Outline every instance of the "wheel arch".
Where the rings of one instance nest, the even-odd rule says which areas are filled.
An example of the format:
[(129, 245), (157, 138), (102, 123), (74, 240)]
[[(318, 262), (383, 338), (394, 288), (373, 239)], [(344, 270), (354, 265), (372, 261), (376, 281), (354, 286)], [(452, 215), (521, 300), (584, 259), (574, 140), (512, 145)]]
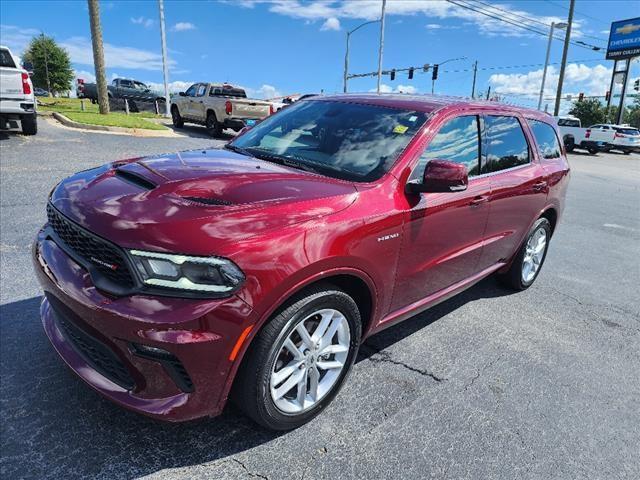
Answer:
[(551, 226), (551, 234), (553, 235), (557, 224), (558, 218), (558, 213), (554, 206), (550, 206), (544, 210), (541, 214), (539, 218), (546, 218), (550, 222)]

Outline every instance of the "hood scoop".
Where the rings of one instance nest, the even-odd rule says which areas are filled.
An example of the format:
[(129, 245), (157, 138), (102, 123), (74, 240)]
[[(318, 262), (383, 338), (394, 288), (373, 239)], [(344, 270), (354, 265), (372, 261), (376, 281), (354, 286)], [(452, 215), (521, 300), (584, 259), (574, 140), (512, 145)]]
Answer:
[(143, 176), (135, 172), (121, 168), (117, 168), (115, 171), (115, 176), (127, 182), (135, 185), (143, 189), (148, 190), (153, 190), (157, 186), (154, 182)]
[(188, 201), (193, 203), (202, 204), (210, 206), (229, 206), (234, 204), (229, 201), (216, 198), (199, 197), (191, 196), (184, 196), (180, 197)]

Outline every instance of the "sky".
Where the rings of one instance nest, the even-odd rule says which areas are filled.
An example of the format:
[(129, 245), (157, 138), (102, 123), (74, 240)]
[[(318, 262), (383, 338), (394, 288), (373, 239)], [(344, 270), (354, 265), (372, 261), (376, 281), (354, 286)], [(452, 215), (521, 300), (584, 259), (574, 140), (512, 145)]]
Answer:
[[(170, 90), (180, 91), (197, 81), (228, 82), (244, 87), (250, 96), (268, 98), (298, 93), (341, 92), (347, 31), (380, 16), (381, 0), (255, 0), (165, 1)], [(490, 0), (387, 0), (383, 69), (441, 63), (435, 93), (468, 97), (471, 93), (474, 61), (478, 66), (476, 92), (499, 93), (504, 102), (536, 107), (550, 23), (567, 21), (569, 0), (518, 0), (509, 2)], [(135, 78), (159, 89), (163, 83), (158, 1), (100, 1), (102, 27), (108, 78)], [(69, 1), (1, 0), (0, 5), (0, 42), (19, 56), (33, 36), (42, 32), (51, 36), (69, 52), (77, 76), (93, 82), (94, 74), (87, 3), (83, 0)], [(605, 48), (611, 22), (640, 16), (640, 3), (629, 0), (577, 0), (571, 40)], [(573, 44), (569, 49), (563, 94), (604, 96), (609, 87), (613, 62), (605, 60), (604, 48), (599, 51)], [(376, 72), (380, 29), (378, 22), (363, 27), (351, 36), (350, 73)], [(383, 76), (382, 91), (399, 91), (407, 93), (431, 93), (431, 74), (418, 70), (411, 81), (405, 73), (398, 73), (394, 82)], [(553, 40), (544, 100), (552, 110), (562, 52), (562, 40)], [(349, 80), (349, 91), (376, 91), (375, 77)], [(640, 75), (640, 62), (633, 62), (631, 79)], [(492, 13), (492, 17), (470, 10), (466, 6)], [(519, 26), (525, 25), (544, 34), (528, 31)], [(571, 102), (563, 101), (563, 111), (569, 108)]]

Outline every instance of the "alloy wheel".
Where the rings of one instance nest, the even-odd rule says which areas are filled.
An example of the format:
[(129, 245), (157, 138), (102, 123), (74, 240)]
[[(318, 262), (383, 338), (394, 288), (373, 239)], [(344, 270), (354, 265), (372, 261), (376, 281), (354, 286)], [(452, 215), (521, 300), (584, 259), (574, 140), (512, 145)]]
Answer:
[(531, 282), (535, 277), (541, 265), (546, 250), (547, 242), (547, 232), (544, 228), (540, 227), (530, 236), (527, 243), (522, 265), (522, 280), (526, 283)]
[(285, 414), (298, 414), (310, 409), (329, 393), (338, 380), (347, 360), (351, 339), (351, 333), (347, 319), (342, 313), (334, 309), (321, 309), (302, 319), (284, 340), (277, 353), (270, 376), (270, 393), (275, 406)]

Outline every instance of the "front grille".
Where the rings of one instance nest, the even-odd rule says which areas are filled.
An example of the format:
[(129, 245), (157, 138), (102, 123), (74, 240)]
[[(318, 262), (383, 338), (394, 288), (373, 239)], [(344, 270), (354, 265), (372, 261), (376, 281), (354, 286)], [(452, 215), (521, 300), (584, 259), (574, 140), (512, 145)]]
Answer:
[(89, 365), (102, 375), (125, 389), (130, 390), (135, 387), (135, 382), (128, 370), (123, 363), (112, 349), (104, 343), (89, 334), (75, 324), (69, 317), (74, 315), (67, 312), (68, 308), (54, 296), (47, 294), (47, 299), (52, 309), (57, 324), (61, 329), (63, 333), (74, 349)]
[(134, 286), (134, 280), (122, 252), (114, 245), (87, 231), (64, 216), (49, 203), (47, 209), (48, 222), (53, 230), (69, 249), (100, 272), (103, 276), (122, 287), (130, 288)]

